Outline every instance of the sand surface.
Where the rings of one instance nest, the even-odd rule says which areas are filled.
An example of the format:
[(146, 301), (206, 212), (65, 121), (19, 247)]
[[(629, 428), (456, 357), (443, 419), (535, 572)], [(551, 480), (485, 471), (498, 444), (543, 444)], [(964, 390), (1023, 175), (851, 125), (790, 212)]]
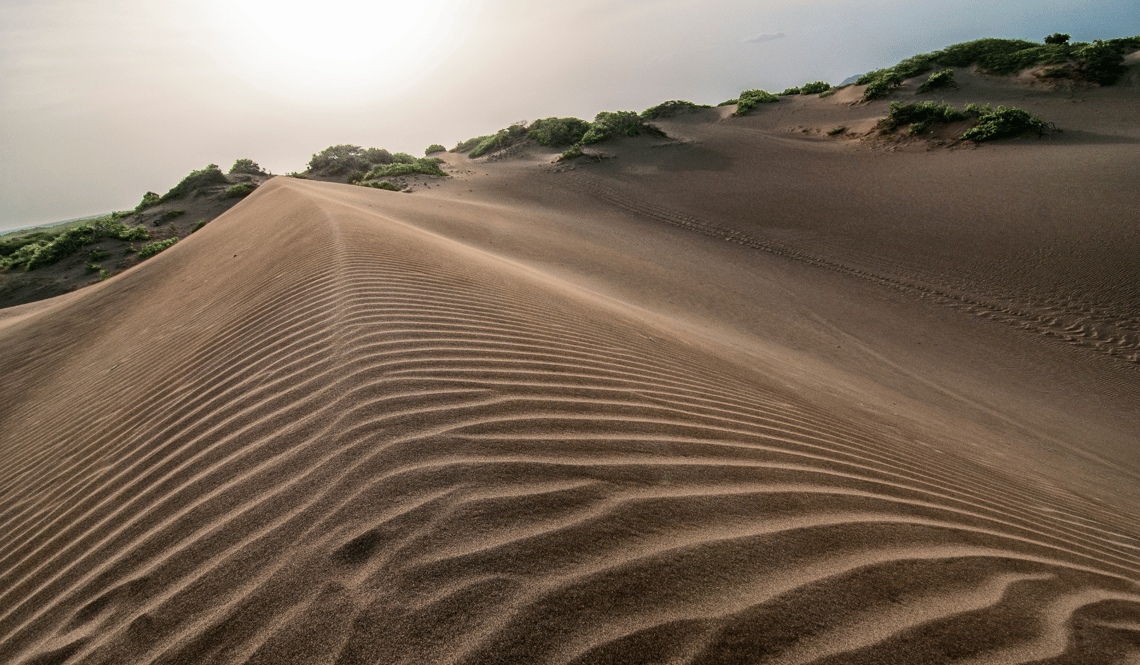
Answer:
[(661, 122), (671, 138), (628, 140), (604, 147), (614, 159), (566, 166), (541, 153), (496, 161), (446, 155), (452, 177), (408, 194), (278, 177), (194, 235), (130, 271), (76, 293), (0, 311), (0, 654), (13, 663), (1131, 663), (1140, 659), (1140, 243), (1135, 192), (1140, 191), (1140, 124), (1136, 86), (1054, 92), (962, 73), (951, 100), (1015, 101), (1065, 128), (1064, 134), (976, 147), (826, 136), (838, 124), (866, 132), (887, 104), (852, 104), (854, 92), (786, 100), (739, 119), (718, 108)]

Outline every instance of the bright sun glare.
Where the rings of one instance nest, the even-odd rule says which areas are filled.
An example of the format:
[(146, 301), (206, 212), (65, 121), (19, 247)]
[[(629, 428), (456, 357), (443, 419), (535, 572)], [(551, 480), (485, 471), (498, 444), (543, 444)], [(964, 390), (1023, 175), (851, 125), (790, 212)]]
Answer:
[(220, 34), (223, 50), (236, 56), (238, 66), (250, 74), (254, 84), (284, 96), (312, 102), (341, 102), (349, 99), (384, 97), (404, 89), (426, 75), (439, 62), (456, 33), (469, 0), (389, 1), (325, 0), (321, 2), (288, 0), (205, 0), (211, 27)]

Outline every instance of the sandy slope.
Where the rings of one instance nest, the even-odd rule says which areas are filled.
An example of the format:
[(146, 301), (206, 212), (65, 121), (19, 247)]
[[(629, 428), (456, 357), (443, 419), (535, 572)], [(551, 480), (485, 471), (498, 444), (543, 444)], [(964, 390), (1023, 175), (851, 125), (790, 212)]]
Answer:
[[(616, 160), (557, 173), (542, 159), (480, 164), (450, 155), (454, 179), (410, 195), (278, 177), (201, 231), (133, 270), (78, 293), (6, 311), (0, 322), (0, 367), (6, 380), (0, 423), (0, 648), (13, 662), (852, 663), (1108, 663), (1140, 658), (1140, 471), (1135, 340), (1082, 344), (1061, 341), (1026, 313), (997, 316), (987, 297), (1065, 298), (1068, 281), (1037, 282), (1032, 251), (1074, 230), (1056, 227), (1050, 186), (1029, 191), (1044, 151), (1065, 150), (1079, 178), (1084, 143), (1023, 144), (930, 154), (922, 146), (890, 154), (861, 145), (794, 137), (773, 113), (744, 119), (679, 119), (668, 127), (685, 145), (620, 144)], [(952, 177), (963, 162), (975, 172), (1031, 172), (971, 190), (956, 215), (899, 179)], [(1128, 294), (1101, 287), (1078, 257), (1058, 267), (1078, 276), (1089, 329), (1134, 318)], [(1107, 187), (1088, 223), (1111, 235), (1116, 189)], [(961, 212), (996, 204), (1010, 199), (1007, 229)], [(867, 111), (796, 103), (802, 118)], [(891, 210), (920, 209), (923, 224), (904, 233)], [(881, 178), (887, 213), (856, 197)], [(998, 241), (1016, 230), (1034, 242)]]

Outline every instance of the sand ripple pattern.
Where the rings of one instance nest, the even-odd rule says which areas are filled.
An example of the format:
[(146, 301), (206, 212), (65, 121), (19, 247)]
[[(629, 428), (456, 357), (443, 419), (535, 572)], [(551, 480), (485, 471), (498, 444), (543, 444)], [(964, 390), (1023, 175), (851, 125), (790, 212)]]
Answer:
[[(758, 374), (709, 357), (524, 271), (331, 199), (275, 222), (307, 226), (310, 243), (290, 278), (232, 287), (240, 294), (215, 312), (216, 335), (196, 346), (177, 335), (137, 350), (150, 372), (116, 392), (93, 372), (73, 412), (42, 420), (14, 405), (2, 415), (22, 428), (0, 457), (0, 652), (20, 663), (949, 663), (1105, 663), (1140, 657), (1140, 533), (1120, 515), (968, 463), (923, 442), (902, 439), (874, 422), (850, 422), (764, 385)], [(30, 347), (3, 362), (6, 377), (50, 370), (50, 357)], [(209, 227), (216, 233), (254, 222), (255, 199)], [(284, 184), (277, 196), (316, 197), (302, 184)]]

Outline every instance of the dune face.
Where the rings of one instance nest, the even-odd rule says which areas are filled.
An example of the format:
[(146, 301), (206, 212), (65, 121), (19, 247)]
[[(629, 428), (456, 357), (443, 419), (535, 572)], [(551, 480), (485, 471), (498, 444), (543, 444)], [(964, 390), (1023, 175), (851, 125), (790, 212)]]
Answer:
[[(84, 291), (10, 311), (0, 322), (0, 363), (7, 393), (0, 409), (0, 651), (18, 663), (1124, 663), (1140, 657), (1140, 546), (1135, 364), (1124, 349), (1114, 355), (964, 312), (926, 254), (856, 243), (844, 262), (824, 251), (845, 238), (817, 216), (813, 234), (743, 213), (761, 194), (726, 194), (756, 173), (733, 163), (749, 159), (762, 119), (735, 124), (681, 120), (669, 130), (695, 142), (661, 149), (631, 141), (612, 162), (555, 173), (543, 162), (478, 164), (451, 156), (452, 180), (413, 195), (277, 177), (192, 237), (132, 270)], [(822, 143), (777, 145), (785, 168), (810, 172)], [(671, 150), (690, 150), (706, 170), (678, 171)], [(978, 283), (1017, 288), (996, 269), (974, 271)], [(926, 280), (905, 271), (907, 252)]]

